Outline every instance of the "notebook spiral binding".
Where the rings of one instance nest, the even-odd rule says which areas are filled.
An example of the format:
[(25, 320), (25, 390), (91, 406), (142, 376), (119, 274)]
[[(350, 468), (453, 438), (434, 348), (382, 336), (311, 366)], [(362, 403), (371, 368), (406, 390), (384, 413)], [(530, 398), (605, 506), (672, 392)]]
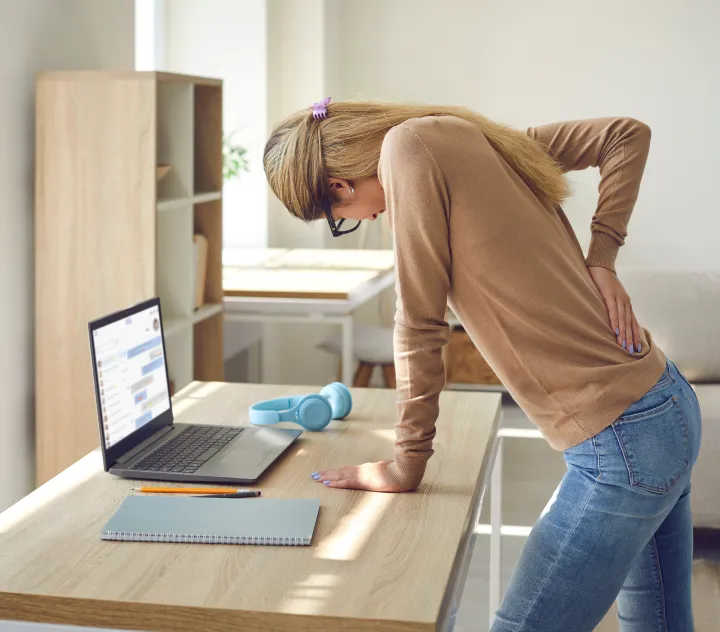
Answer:
[(102, 540), (142, 542), (183, 543), (231, 544), (271, 545), (294, 546), (302, 546), (309, 545), (309, 539), (298, 537), (270, 537), (256, 536), (242, 537), (189, 534), (157, 533), (139, 533), (110, 531), (102, 534)]

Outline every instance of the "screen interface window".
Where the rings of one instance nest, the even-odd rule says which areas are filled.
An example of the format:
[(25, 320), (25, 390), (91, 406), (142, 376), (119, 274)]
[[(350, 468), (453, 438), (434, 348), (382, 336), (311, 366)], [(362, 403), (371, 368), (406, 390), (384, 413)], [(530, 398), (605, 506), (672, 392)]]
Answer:
[(158, 308), (152, 307), (127, 318), (115, 322), (93, 331), (101, 412), (106, 448), (111, 447), (170, 408), (170, 403)]

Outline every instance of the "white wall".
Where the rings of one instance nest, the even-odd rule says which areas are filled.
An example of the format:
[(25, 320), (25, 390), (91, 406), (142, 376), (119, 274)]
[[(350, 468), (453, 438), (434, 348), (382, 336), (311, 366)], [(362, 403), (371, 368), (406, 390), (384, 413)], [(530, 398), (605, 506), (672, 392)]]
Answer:
[[(366, 0), (335, 3), (337, 27), (342, 33), (336, 44), (333, 95), (338, 98), (364, 98), (461, 104), (474, 108), (491, 117), (521, 128), (555, 120), (626, 114), (646, 121), (654, 131), (651, 152), (626, 247), (621, 250), (620, 262), (659, 266), (720, 268), (720, 249), (716, 246), (720, 228), (716, 189), (720, 160), (716, 148), (720, 140), (720, 77), (718, 73), (720, 5), (716, 0), (696, 0), (684, 3), (653, 0), (607, 0), (602, 3), (572, 0), (498, 2), (470, 0)], [(597, 173), (593, 170), (574, 176), (576, 194), (566, 210), (584, 246), (589, 240), (589, 222), (596, 203)]]
[(34, 343), (33, 203), (34, 145), (34, 82), (36, 73), (42, 70), (84, 68), (132, 69), (134, 56), (134, 2), (130, 0), (36, 0), (30, 1), (0, 0), (0, 74), (3, 90), (0, 106), (0, 245), (0, 293), (3, 308), (0, 312), (0, 328), (3, 338), (0, 362), (0, 511), (31, 491), (34, 479)]
[[(325, 0), (305, 0), (298, 2), (291, 0), (268, 0), (268, 135), (273, 126), (287, 115), (297, 110), (307, 107), (325, 97), (325, 67), (326, 63), (325, 36)], [(269, 228), (269, 246), (274, 247), (322, 247), (324, 236), (320, 226), (309, 226), (292, 217), (271, 193), (268, 218)]]
[(264, 0), (213, 0), (209, 3), (196, 0), (166, 0), (164, 8), (165, 38), (164, 70), (175, 72), (223, 78), (223, 127), (226, 134), (237, 131), (232, 139), (248, 148), (251, 171), (225, 184), (223, 192), (224, 224), (224, 242), (226, 246), (247, 247), (263, 247), (267, 245), (267, 188), (262, 167), (262, 157), (267, 125), (266, 79), (267, 75), (266, 30), (266, 9)]

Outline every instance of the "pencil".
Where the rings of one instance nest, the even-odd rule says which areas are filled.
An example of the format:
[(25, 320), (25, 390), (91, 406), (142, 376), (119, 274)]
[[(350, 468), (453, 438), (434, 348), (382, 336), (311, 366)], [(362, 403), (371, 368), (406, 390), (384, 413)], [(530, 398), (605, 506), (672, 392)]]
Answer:
[(174, 487), (165, 488), (167, 487), (141, 487), (139, 488), (134, 488), (134, 491), (144, 493), (157, 493), (180, 494), (234, 494), (248, 492), (248, 489), (218, 488), (210, 487), (206, 488), (198, 487), (194, 488)]
[(257, 497), (261, 495), (261, 492), (257, 491), (250, 491), (234, 494), (217, 494), (201, 495), (196, 497), (203, 498), (244, 498)]

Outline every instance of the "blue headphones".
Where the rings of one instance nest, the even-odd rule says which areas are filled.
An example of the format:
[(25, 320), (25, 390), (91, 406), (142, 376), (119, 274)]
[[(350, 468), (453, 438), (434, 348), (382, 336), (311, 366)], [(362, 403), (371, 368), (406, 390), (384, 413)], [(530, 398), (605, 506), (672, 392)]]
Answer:
[(350, 413), (352, 406), (352, 398), (349, 390), (343, 383), (335, 382), (324, 387), (319, 394), (311, 394), (267, 400), (251, 405), (249, 409), (249, 418), (251, 423), (257, 425), (270, 425), (284, 421), (295, 422), (307, 430), (312, 431), (322, 430), (334, 419), (342, 419)]

